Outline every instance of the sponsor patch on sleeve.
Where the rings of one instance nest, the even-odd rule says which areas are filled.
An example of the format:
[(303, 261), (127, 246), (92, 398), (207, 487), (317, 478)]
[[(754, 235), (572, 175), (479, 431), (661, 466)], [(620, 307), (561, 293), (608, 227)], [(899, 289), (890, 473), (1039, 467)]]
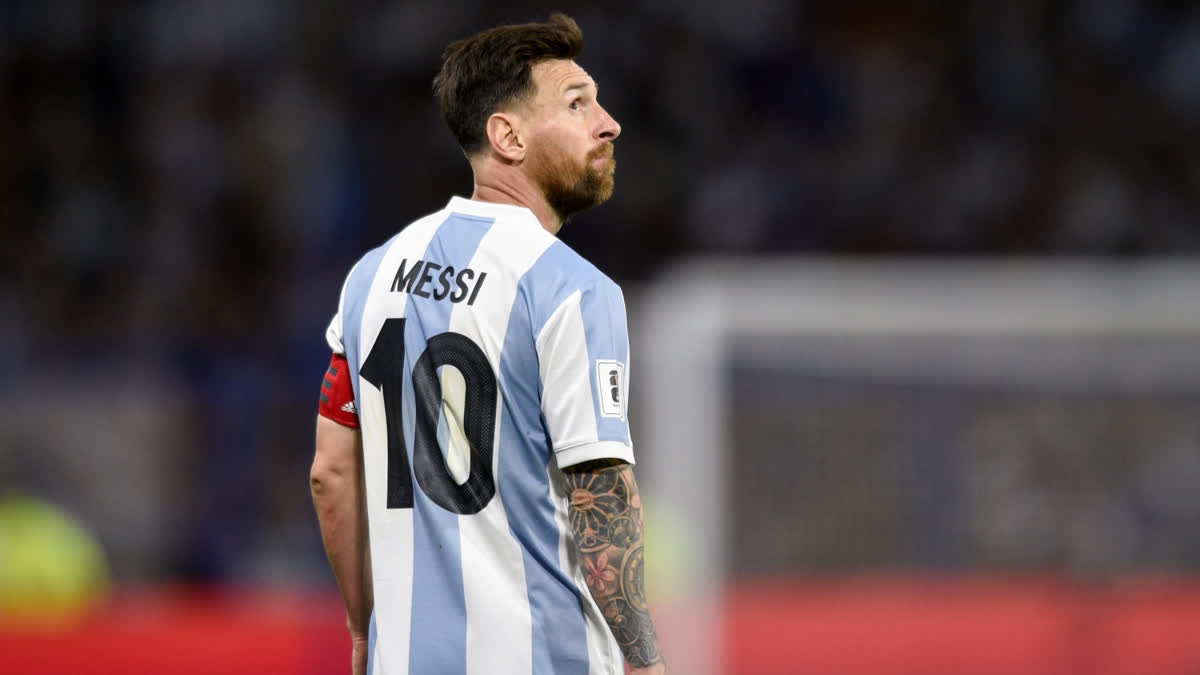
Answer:
[(619, 361), (611, 360), (596, 360), (596, 373), (599, 397), (600, 414), (605, 417), (624, 419), (625, 415), (625, 365)]

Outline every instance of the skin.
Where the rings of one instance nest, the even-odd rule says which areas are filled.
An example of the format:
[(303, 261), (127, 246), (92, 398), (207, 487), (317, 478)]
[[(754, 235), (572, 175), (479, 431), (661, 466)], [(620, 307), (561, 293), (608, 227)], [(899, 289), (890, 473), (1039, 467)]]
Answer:
[(367, 529), (360, 432), (318, 415), (316, 427), (316, 450), (310, 473), (310, 488), (328, 558), (346, 607), (347, 624), (352, 640), (352, 674), (363, 675), (366, 669), (369, 619), (372, 607), (372, 588), (370, 574), (370, 556)]
[(631, 465), (619, 460), (596, 460), (564, 469), (570, 491), (570, 521), (588, 586), (633, 672), (638, 675), (658, 675), (666, 672), (654, 624), (649, 611), (644, 589), (644, 525), (640, 495)]
[(537, 90), (532, 96), (490, 116), (487, 123), (488, 147), (469, 159), (476, 179), (472, 199), (523, 206), (532, 210), (547, 231), (557, 234), (565, 221), (575, 211), (555, 207), (553, 196), (555, 191), (590, 178), (596, 186), (593, 203), (575, 203), (576, 210), (601, 203), (611, 195), (616, 162), (612, 157), (613, 141), (620, 135), (621, 127), (598, 102), (596, 82), (572, 60), (548, 60), (534, 65), (530, 71)]

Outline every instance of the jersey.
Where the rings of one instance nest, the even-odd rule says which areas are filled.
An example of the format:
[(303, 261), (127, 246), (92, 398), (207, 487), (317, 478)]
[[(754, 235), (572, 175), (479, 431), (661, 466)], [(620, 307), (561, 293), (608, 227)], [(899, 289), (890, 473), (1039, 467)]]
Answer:
[(361, 425), (374, 598), (369, 635), (369, 674), (623, 674), (621, 653), (585, 582), (570, 527), (566, 483), (561, 467), (608, 457), (634, 462), (627, 414), (629, 351), (624, 300), (619, 286), (546, 230), (528, 208), (454, 198), (440, 211), (412, 223), (379, 248), (370, 251), (350, 270), (326, 338), (334, 353), (346, 355)]

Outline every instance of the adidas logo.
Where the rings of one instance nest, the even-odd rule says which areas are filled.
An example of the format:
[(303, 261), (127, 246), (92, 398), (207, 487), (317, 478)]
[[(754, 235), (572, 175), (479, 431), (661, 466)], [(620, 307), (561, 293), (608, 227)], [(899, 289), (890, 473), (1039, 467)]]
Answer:
[(354, 401), (348, 401), (343, 405), (341, 409), (343, 412), (347, 412), (353, 414), (357, 413), (356, 407)]

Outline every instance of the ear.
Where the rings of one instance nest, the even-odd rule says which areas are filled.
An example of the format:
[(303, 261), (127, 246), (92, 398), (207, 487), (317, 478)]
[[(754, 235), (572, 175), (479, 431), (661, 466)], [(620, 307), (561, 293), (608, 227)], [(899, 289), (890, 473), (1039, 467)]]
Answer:
[(526, 149), (521, 134), (520, 117), (508, 112), (496, 112), (491, 115), (487, 121), (486, 132), (492, 151), (504, 159), (514, 162), (521, 162), (524, 158)]

